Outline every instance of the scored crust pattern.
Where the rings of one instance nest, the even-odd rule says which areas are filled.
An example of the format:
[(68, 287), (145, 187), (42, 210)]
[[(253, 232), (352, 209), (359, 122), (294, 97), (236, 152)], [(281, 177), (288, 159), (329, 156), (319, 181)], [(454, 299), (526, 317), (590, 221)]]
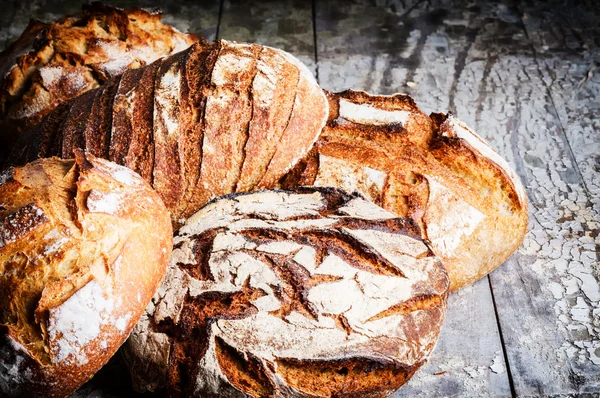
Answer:
[(58, 156), (70, 158), (74, 148), (82, 148), (94, 155), (127, 166), (145, 178), (155, 188), (170, 211), (176, 226), (214, 197), (230, 193), (272, 188), (312, 147), (326, 122), (328, 111), (328, 100), (306, 67), (292, 56), (282, 51), (260, 45), (220, 41), (209, 44), (201, 40), (184, 51), (159, 60), (144, 68), (126, 71), (123, 75), (110, 80), (104, 85), (58, 107), (33, 129), (21, 135), (7, 162), (8, 165), (18, 165), (43, 157)]
[(139, 390), (154, 390), (167, 387), (172, 396), (223, 396), (228, 397), (261, 396), (388, 396), (405, 382), (424, 362), (434, 346), (444, 317), (449, 283), (444, 268), (418, 236), (418, 229), (409, 219), (398, 218), (357, 194), (349, 195), (333, 188), (299, 188), (292, 191), (262, 191), (250, 194), (230, 195), (209, 203), (189, 219), (176, 235), (168, 274), (128, 340), (126, 352), (136, 386)]
[(10, 169), (0, 177), (0, 397), (65, 397), (91, 378), (111, 357), (127, 337), (164, 275), (172, 244), (172, 233), (167, 211), (157, 195), (143, 179), (125, 167), (78, 152), (76, 160), (42, 159), (21, 168)]
[(481, 138), (452, 115), (433, 114), (429, 117), (420, 111), (411, 98), (405, 95), (379, 96), (350, 90), (345, 92), (329, 94), (330, 110), (329, 120), (314, 148), (280, 183), (283, 188), (300, 185), (337, 186), (350, 192), (357, 190), (379, 205), (399, 216), (412, 218), (421, 228), (423, 238), (430, 241), (434, 252), (446, 266), (451, 280), (451, 289), (455, 290), (482, 277), (504, 262), (522, 242), (527, 226), (527, 197), (521, 182), (507, 163)]

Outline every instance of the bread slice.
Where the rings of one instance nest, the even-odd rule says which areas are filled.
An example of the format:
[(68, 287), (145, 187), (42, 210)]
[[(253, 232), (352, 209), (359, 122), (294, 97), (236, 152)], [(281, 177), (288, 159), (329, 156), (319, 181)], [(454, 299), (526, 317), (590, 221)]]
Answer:
[(203, 190), (202, 202), (206, 203), (214, 197), (233, 192), (235, 190), (244, 158), (244, 147), (248, 138), (249, 123), (252, 118), (252, 100), (251, 87), (256, 71), (257, 60), (262, 47), (257, 45), (231, 42), (221, 42), (218, 48), (218, 56), (211, 74), (210, 92), (207, 96), (204, 118), (204, 130), (202, 150), (203, 154), (200, 177), (198, 184)]
[(154, 164), (152, 176), (152, 185), (160, 194), (166, 206), (172, 208), (177, 204), (183, 195), (182, 154), (179, 137), (179, 110), (181, 64), (184, 58), (184, 53), (178, 53), (173, 56), (157, 61), (159, 65), (155, 78), (154, 85), (153, 137), (154, 145)]
[[(85, 149), (93, 155), (105, 159), (109, 158), (112, 128), (113, 101), (120, 83), (120, 75), (108, 82), (97, 90), (92, 105), (88, 118), (88, 122), (84, 133), (85, 139)], [(83, 101), (80, 98), (78, 102)]]
[(283, 187), (301, 185), (337, 186), (349, 191), (358, 190), (378, 204), (402, 217), (411, 217), (421, 228), (423, 238), (430, 241), (435, 254), (442, 259), (450, 276), (452, 291), (473, 282), (487, 274), (504, 262), (521, 245), (527, 226), (527, 197), (519, 179), (506, 162), (481, 138), (452, 115), (433, 114), (429, 118), (419, 110), (409, 96), (399, 94), (392, 96), (374, 96), (363, 92), (348, 91), (336, 94), (329, 94), (330, 110), (329, 120), (313, 151), (290, 173), (281, 181)]
[(256, 187), (261, 188), (268, 188), (273, 186), (278, 182), (280, 170), (288, 170), (302, 158), (298, 156), (300, 153), (305, 154), (310, 150), (325, 125), (325, 121), (329, 112), (328, 103), (318, 94), (321, 90), (306, 66), (287, 53), (283, 53), (287, 60), (298, 67), (300, 74), (293, 109), (286, 127), (280, 139), (276, 150), (267, 167), (267, 171)]
[(398, 218), (356, 193), (350, 195), (338, 189), (308, 187), (289, 191), (261, 191), (244, 194), (232, 194), (213, 201), (194, 214), (178, 232), (168, 273), (159, 291), (132, 333), (125, 350), (136, 388), (145, 392), (165, 388), (170, 396), (203, 397), (279, 397), (283, 396), (304, 397), (387, 397), (404, 384), (425, 361), (434, 347), (446, 310), (449, 281), (444, 267), (420, 238), (418, 228), (409, 218)]
[[(151, 182), (154, 165), (155, 151), (154, 134), (153, 136), (154, 124), (153, 116), (154, 112), (154, 81), (160, 64), (159, 60), (142, 69), (142, 74), (139, 80), (133, 89), (131, 96), (132, 100), (125, 105), (124, 113), (124, 117), (127, 121), (121, 119), (121, 123), (125, 123), (130, 125), (132, 129), (127, 154), (122, 164), (132, 169), (142, 176), (146, 181)], [(119, 160), (115, 157), (115, 161)]]
[(263, 47), (256, 65), (257, 70), (252, 83), (252, 116), (249, 127), (248, 138), (244, 149), (245, 155), (236, 190), (242, 192), (254, 189), (266, 173), (269, 164), (275, 155), (277, 145), (289, 123), (294, 107), (301, 75), (300, 70), (295, 64), (287, 62), (285, 57), (278, 51), (268, 47)]
[(144, 72), (144, 69), (132, 69), (127, 71), (122, 75), (113, 100), (113, 105), (111, 123), (111, 136), (109, 148), (109, 160), (119, 164), (126, 164), (126, 159), (129, 148), (132, 142), (132, 135), (134, 128), (132, 125), (131, 113), (134, 109), (133, 102), (137, 93), (135, 89), (139, 84)]
[(0, 178), (0, 291), (0, 395), (4, 397), (56, 397), (67, 396), (93, 376), (112, 356), (127, 337), (164, 275), (172, 244), (172, 233), (168, 213), (158, 196), (147, 183), (129, 169), (76, 150), (76, 160), (42, 159), (20, 168), (11, 169)]
[(79, 101), (69, 102), (70, 105), (69, 112), (65, 119), (65, 123), (61, 127), (63, 139), (61, 157), (66, 159), (73, 158), (75, 149), (85, 147), (85, 132), (90, 115), (94, 102), (95, 92), (85, 92)]
[(179, 139), (183, 155), (183, 188), (184, 194), (174, 211), (183, 218), (192, 213), (187, 213), (188, 208), (195, 209), (202, 200), (202, 194), (196, 190), (200, 176), (203, 153), (202, 148), (204, 135), (206, 103), (213, 69), (219, 52), (206, 43), (202, 41), (195, 44), (186, 53), (182, 66), (180, 85), (181, 86), (179, 124)]

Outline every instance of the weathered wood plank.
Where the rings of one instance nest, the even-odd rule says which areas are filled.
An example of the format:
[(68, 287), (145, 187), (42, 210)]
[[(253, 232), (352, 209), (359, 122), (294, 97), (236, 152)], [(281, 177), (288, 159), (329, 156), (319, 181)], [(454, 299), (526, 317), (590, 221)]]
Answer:
[(219, 38), (229, 40), (256, 43), (281, 49), (289, 52), (305, 63), (314, 74), (316, 69), (313, 30), (311, 2), (296, 0), (275, 1), (277, 0), (261, 1), (224, 0), (222, 20), (219, 31)]
[[(540, 66), (556, 56), (536, 51), (522, 23), (530, 19), (531, 13), (521, 14), (517, 8), (480, 4), (482, 9), (490, 11), (465, 59), (463, 70), (457, 75), (456, 110), (460, 117), (476, 125), (477, 131), (490, 141), (514, 165), (526, 184), (531, 202), (530, 211), (530, 229), (523, 246), (505, 265), (490, 275), (516, 393), (525, 396), (592, 393), (600, 393), (600, 370), (596, 351), (599, 347), (598, 332), (598, 303), (600, 292), (593, 268), (597, 261), (598, 212), (594, 210), (582, 176), (574, 161), (554, 99), (549, 90)], [(582, 59), (583, 53), (572, 52), (574, 59)], [(553, 63), (552, 72), (559, 71), (563, 67)], [(542, 12), (543, 4), (537, 4), (537, 12)], [(573, 134), (580, 138), (582, 131)]]
[(588, 2), (578, 7), (559, 2), (527, 2), (519, 5), (515, 13), (521, 20), (527, 34), (524, 43), (532, 48), (532, 59), (498, 65), (498, 70), (514, 71), (512, 79), (490, 79), (490, 84), (515, 87), (508, 95), (520, 99), (520, 105), (510, 117), (518, 131), (517, 146), (521, 149), (532, 202), (530, 231), (519, 256), (492, 277), (495, 292), (503, 304), (500, 314), (501, 324), (515, 325), (505, 337), (507, 343), (519, 348), (507, 350), (511, 363), (523, 369), (523, 375), (516, 371), (515, 386), (524, 394), (600, 394), (600, 298), (598, 258), (599, 254), (599, 181), (597, 166), (600, 138), (597, 133), (600, 97), (599, 84), (588, 74), (598, 56), (598, 6)]
[(536, 55), (536, 60), (545, 86), (549, 93), (567, 139), (574, 159), (582, 176), (587, 193), (596, 211), (600, 211), (600, 136), (597, 132), (600, 128), (600, 23), (600, 3), (593, 1), (584, 1), (578, 8), (562, 1), (538, 2), (519, 4), (523, 19), (523, 23)]
[(23, 1), (16, 1), (11, 4), (11, 9), (3, 9), (7, 16), (11, 15), (3, 48), (11, 43), (19, 37), (31, 19), (38, 19), (44, 21), (54, 21), (66, 15), (73, 14), (81, 11), (81, 6), (79, 2), (75, 1), (43, 0), (36, 0), (31, 2)]
[[(376, 5), (368, 1), (355, 0), (350, 2), (317, 1), (316, 17), (319, 81), (324, 88), (337, 91), (349, 88), (362, 89), (375, 93), (388, 94), (398, 92), (409, 92), (425, 112), (446, 111), (465, 97), (456, 98), (455, 66), (461, 67), (476, 33), (469, 27), (469, 19), (475, 19), (477, 10), (469, 11), (461, 5), (414, 1), (390, 2)], [(463, 292), (452, 297), (446, 322), (437, 347), (428, 363), (396, 396), (437, 396), (442, 395), (465, 396), (510, 396), (511, 392), (488, 280), (484, 279)], [(439, 376), (434, 373), (447, 371)]]
[(0, 49), (4, 49), (7, 44), (7, 41), (9, 37), (9, 33), (12, 20), (14, 19), (17, 11), (17, 6), (15, 1), (11, 0), (5, 4), (4, 9), (2, 13), (0, 13)]

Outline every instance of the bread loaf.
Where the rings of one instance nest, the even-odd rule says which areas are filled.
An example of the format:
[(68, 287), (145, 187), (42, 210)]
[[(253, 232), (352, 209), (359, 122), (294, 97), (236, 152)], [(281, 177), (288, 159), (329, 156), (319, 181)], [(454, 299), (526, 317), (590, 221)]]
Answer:
[(128, 169), (77, 151), (76, 160), (42, 159), (20, 168), (11, 169), (1, 177), (0, 188), (0, 397), (65, 397), (88, 380), (107, 362), (125, 340), (164, 276), (172, 245), (172, 234), (168, 213), (158, 196), (147, 183)]
[(316, 140), (326, 121), (328, 110), (327, 99), (305, 66), (289, 54), (279, 50), (252, 44), (218, 41), (210, 45), (200, 41), (184, 51), (137, 70), (129, 70), (101, 87), (60, 106), (32, 130), (22, 136), (8, 163), (14, 165), (49, 156), (71, 157), (73, 148), (84, 148), (94, 155), (125, 165), (142, 175), (157, 191), (171, 212), (175, 224), (196, 211), (212, 198), (229, 193), (272, 187), (297, 161), (305, 156)]
[(423, 238), (430, 241), (434, 252), (442, 261), (448, 270), (452, 291), (476, 281), (503, 263), (521, 245), (527, 226), (527, 197), (519, 179), (507, 163), (481, 138), (452, 115), (434, 114), (429, 117), (421, 112), (410, 97), (400, 94), (393, 96), (374, 96), (363, 92), (348, 91), (338, 94), (329, 94), (330, 104), (329, 120), (313, 151), (282, 180), (283, 187), (302, 185), (336, 186), (349, 191), (358, 190), (377, 204), (399, 216), (412, 218), (421, 228)]
[(150, 64), (157, 59), (185, 49), (199, 38), (192, 35), (182, 33), (171, 27), (160, 22), (160, 12), (149, 12), (139, 9), (124, 10), (96, 3), (84, 6), (82, 15), (66, 17), (50, 24), (32, 20), (19, 39), (0, 55), (0, 124), (2, 128), (1, 140), (4, 145), (11, 144), (13, 137), (9, 134), (32, 127), (59, 104), (84, 92), (102, 85), (111, 78), (122, 74), (125, 70)]
[(174, 239), (174, 249), (167, 276), (126, 344), (125, 354), (137, 389), (150, 392), (166, 387), (169, 396), (220, 397), (383, 397), (391, 395), (423, 364), (434, 347), (445, 313), (449, 282), (445, 269), (419, 237), (418, 227), (409, 219), (396, 217), (357, 194), (349, 195), (338, 189), (306, 187), (288, 191), (263, 191), (225, 196), (208, 204), (187, 220)]

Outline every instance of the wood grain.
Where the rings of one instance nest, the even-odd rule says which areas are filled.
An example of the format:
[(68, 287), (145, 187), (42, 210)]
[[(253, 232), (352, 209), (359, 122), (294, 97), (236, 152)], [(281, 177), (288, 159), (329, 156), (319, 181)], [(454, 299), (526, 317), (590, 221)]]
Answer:
[[(498, 71), (515, 71), (504, 81), (493, 77), (495, 67), (491, 69), (489, 84), (515, 87), (507, 94), (519, 99), (509, 117), (515, 130), (512, 147), (519, 150), (532, 204), (530, 231), (521, 251), (505, 267), (492, 277), (501, 323), (508, 326), (504, 334), (516, 388), (522, 395), (585, 394), (593, 395), (600, 393), (600, 312), (598, 308), (600, 297), (598, 262), (599, 245), (598, 234), (598, 175), (594, 168), (600, 142), (593, 117), (598, 114), (599, 86), (593, 80), (593, 59), (598, 59), (597, 26), (598, 7), (584, 4), (581, 9), (558, 2), (544, 3), (520, 3), (513, 14), (520, 19), (525, 35), (521, 43), (531, 49), (531, 57), (508, 60), (496, 66)], [(511, 49), (516, 43), (506, 42)], [(592, 80), (587, 76), (592, 69)]]

